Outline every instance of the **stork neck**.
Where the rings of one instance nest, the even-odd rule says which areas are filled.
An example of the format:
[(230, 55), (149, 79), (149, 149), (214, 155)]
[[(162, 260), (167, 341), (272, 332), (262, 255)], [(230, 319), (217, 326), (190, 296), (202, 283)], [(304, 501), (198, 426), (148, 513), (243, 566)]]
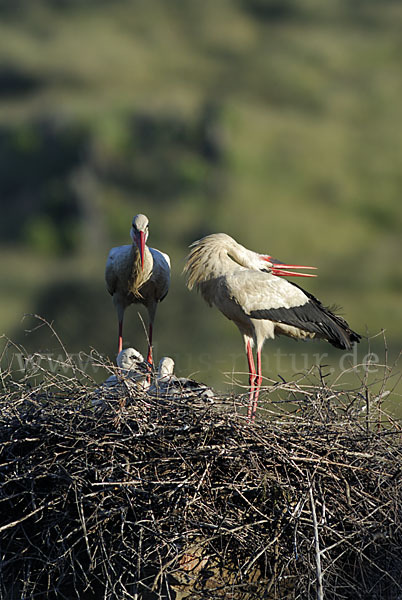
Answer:
[(254, 252), (250, 250), (239, 244), (233, 240), (233, 242), (230, 246), (226, 248), (226, 252), (229, 259), (246, 268), (254, 268), (259, 269), (257, 261), (259, 256)]
[(148, 280), (152, 272), (152, 267), (153, 263), (152, 256), (147, 246), (145, 246), (144, 253), (144, 264), (142, 269), (141, 262), (140, 251), (137, 245), (133, 242), (131, 249), (131, 264), (130, 287), (134, 293)]
[(187, 285), (190, 289), (216, 277), (224, 275), (229, 271), (239, 267), (258, 269), (259, 255), (245, 248), (228, 235), (222, 233), (209, 235), (194, 243), (191, 251), (186, 263), (185, 270), (187, 273)]

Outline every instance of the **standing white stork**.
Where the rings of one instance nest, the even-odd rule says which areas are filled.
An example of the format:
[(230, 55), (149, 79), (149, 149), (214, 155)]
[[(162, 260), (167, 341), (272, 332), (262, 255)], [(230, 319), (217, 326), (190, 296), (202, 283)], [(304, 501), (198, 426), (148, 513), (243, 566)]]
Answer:
[(148, 309), (149, 318), (148, 351), (147, 362), (152, 364), (152, 344), (153, 326), (158, 302), (162, 301), (168, 292), (170, 281), (170, 260), (168, 255), (147, 246), (146, 242), (148, 237), (148, 218), (142, 214), (138, 214), (133, 218), (130, 233), (133, 244), (112, 248), (107, 259), (105, 275), (107, 289), (112, 296), (118, 317), (118, 352), (122, 351), (123, 341), (123, 319), (125, 310), (131, 303), (141, 303)]
[[(268, 255), (261, 254), (248, 250), (226, 234), (219, 233), (207, 236), (193, 243), (184, 270), (187, 274), (187, 285), (190, 290), (195, 286), (210, 306), (215, 305), (225, 316), (236, 324), (243, 338), (248, 361), (250, 394), (249, 399), (248, 417), (253, 420), (255, 415), (262, 378), (261, 367), (261, 350), (265, 340), (274, 338), (275, 334), (288, 336), (296, 339), (323, 338), (339, 349), (350, 349), (353, 342), (359, 342), (360, 335), (352, 331), (345, 320), (332, 312), (310, 293), (278, 276), (315, 276), (295, 272), (289, 269), (310, 269), (314, 267), (284, 264)], [(256, 348), (257, 370), (254, 363), (253, 351), (254, 344)]]

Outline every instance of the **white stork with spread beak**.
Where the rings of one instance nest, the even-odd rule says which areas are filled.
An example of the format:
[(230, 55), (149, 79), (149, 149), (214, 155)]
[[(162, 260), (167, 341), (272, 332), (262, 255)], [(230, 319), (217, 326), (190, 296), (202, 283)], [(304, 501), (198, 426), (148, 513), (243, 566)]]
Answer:
[(118, 318), (118, 352), (121, 352), (123, 345), (123, 319), (125, 310), (131, 303), (141, 303), (147, 308), (149, 317), (148, 350), (147, 362), (152, 365), (152, 344), (153, 326), (158, 303), (162, 301), (168, 293), (170, 282), (170, 260), (168, 255), (146, 245), (148, 234), (148, 218), (142, 214), (138, 214), (133, 218), (130, 234), (133, 244), (112, 248), (107, 259), (105, 275), (107, 290), (112, 295)]
[[(352, 344), (359, 341), (361, 336), (352, 330), (344, 319), (334, 313), (311, 294), (295, 284), (280, 278), (284, 276), (295, 276), (314, 277), (315, 275), (295, 272), (291, 269), (311, 269), (315, 267), (284, 264), (268, 255), (260, 254), (247, 249), (225, 234), (220, 233), (207, 236), (193, 243), (184, 270), (187, 275), (187, 285), (190, 290), (194, 287), (199, 291), (210, 306), (215, 305), (225, 316), (236, 324), (243, 338), (248, 362), (250, 387), (248, 416), (252, 421), (255, 416), (262, 377), (261, 366), (261, 349), (266, 339), (272, 339), (277, 335), (285, 335), (295, 339), (321, 338), (326, 340), (337, 348), (350, 349)], [(253, 346), (256, 346), (256, 369), (253, 356)]]

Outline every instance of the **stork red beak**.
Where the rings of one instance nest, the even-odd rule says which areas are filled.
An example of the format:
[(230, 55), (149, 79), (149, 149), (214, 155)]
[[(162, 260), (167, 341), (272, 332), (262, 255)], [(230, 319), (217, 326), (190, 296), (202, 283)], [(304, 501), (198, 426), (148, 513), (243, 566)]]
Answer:
[(139, 232), (140, 236), (140, 245), (139, 249), (140, 251), (141, 265), (142, 271), (144, 266), (144, 262), (145, 242), (145, 233), (142, 231)]
[(318, 275), (312, 274), (300, 273), (293, 271), (287, 269), (309, 269), (314, 270), (317, 268), (312, 266), (296, 265), (291, 265), (285, 264), (269, 256), (264, 257), (264, 259), (271, 264), (271, 271), (273, 275), (280, 276), (287, 276), (310, 277), (315, 277)]

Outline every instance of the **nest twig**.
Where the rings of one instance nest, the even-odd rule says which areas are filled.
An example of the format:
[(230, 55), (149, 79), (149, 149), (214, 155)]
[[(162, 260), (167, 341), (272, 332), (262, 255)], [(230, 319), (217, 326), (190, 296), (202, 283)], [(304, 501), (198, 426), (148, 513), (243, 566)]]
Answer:
[(402, 597), (402, 539), (401, 430), (398, 423), (365, 413), (366, 388), (347, 393), (327, 386), (323, 377), (308, 381), (310, 385), (283, 383), (283, 387), (294, 408), (291, 412), (270, 411), (251, 425), (244, 416), (242, 396), (203, 405), (190, 400), (153, 398), (130, 389), (124, 398), (107, 397), (101, 407), (92, 408), (93, 385), (76, 371), (70, 376), (42, 371), (36, 384), (3, 372), (0, 425), (0, 545), (1, 551), (0, 598), (9, 599), (201, 599), (360, 599), (395, 600)]

